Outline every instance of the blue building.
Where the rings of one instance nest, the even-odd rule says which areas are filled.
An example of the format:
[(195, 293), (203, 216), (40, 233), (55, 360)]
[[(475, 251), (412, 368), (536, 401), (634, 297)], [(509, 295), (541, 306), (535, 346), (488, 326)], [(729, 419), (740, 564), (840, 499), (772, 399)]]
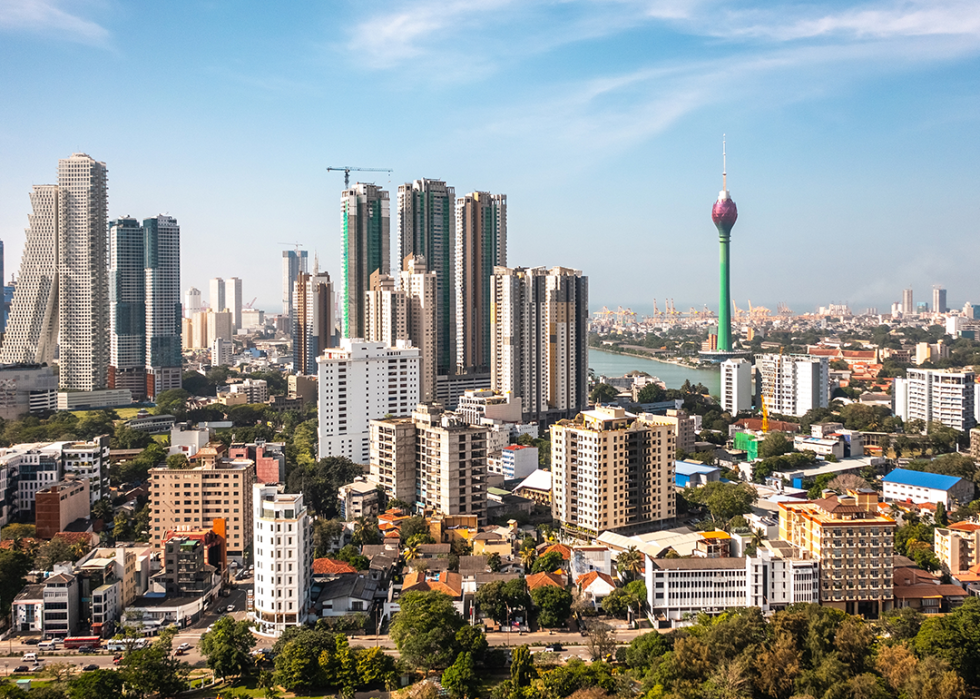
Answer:
[(675, 464), (675, 485), (679, 488), (684, 488), (689, 486), (696, 487), (721, 480), (721, 469), (717, 467), (705, 465), (700, 463), (678, 460)]

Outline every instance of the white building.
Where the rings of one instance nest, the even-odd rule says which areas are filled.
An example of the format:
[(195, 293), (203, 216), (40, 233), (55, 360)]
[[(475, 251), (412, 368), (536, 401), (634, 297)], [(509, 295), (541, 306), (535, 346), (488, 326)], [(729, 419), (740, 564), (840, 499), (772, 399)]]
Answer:
[(813, 408), (828, 407), (830, 398), (829, 363), (827, 358), (802, 355), (765, 354), (756, 357), (756, 366), (759, 395), (764, 398), (769, 412), (781, 415), (800, 417)]
[(327, 349), (318, 359), (318, 412), (319, 458), (330, 456), (344, 456), (360, 464), (369, 464), (370, 420), (382, 418), (386, 415), (409, 415), (418, 403), (420, 395), (420, 351), (401, 342), (393, 348), (381, 343), (344, 338), (339, 348)]
[(204, 306), (200, 290), (192, 286), (185, 294), (183, 311), (185, 318), (191, 318), (194, 314), (204, 310)]
[(392, 276), (375, 272), (370, 276), (370, 289), (365, 292), (365, 339), (369, 342), (379, 342), (393, 347), (399, 341), (408, 340), (406, 316), (406, 299), (404, 290), (396, 286), (396, 281)]
[(236, 277), (232, 277), (224, 280), (225, 292), (224, 290), (225, 307), (232, 315), (232, 324), (233, 334), (242, 328), (242, 280)]
[(883, 489), (883, 499), (887, 501), (905, 501), (910, 500), (914, 503), (942, 503), (948, 510), (956, 503), (966, 504), (972, 500), (975, 486), (971, 481), (953, 476), (916, 471), (898, 468), (893, 470), (882, 479)]
[(36, 364), (14, 364), (12, 365), (0, 365), (0, 418), (7, 420), (15, 420), (28, 413), (52, 411), (57, 410), (57, 377), (50, 367)]
[(499, 460), (500, 468), (499, 472), (507, 479), (526, 478), (538, 468), (538, 448), (533, 446), (515, 444), (506, 446), (501, 450)]
[(248, 403), (263, 403), (267, 401), (269, 396), (267, 382), (262, 379), (254, 379), (246, 378), (241, 384), (232, 384), (230, 388), (232, 394), (244, 394)]
[(927, 424), (934, 421), (961, 431), (968, 431), (976, 424), (975, 409), (976, 388), (974, 372), (957, 372), (946, 370), (908, 369), (906, 379), (896, 378), (894, 382), (894, 413), (905, 421), (921, 420)]
[(720, 399), (722, 410), (734, 415), (752, 408), (752, 366), (750, 362), (741, 358), (733, 358), (722, 362), (720, 366), (721, 370)]
[(254, 558), (254, 619), (259, 625), (259, 633), (277, 638), (287, 626), (303, 625), (309, 612), (313, 562), (312, 519), (308, 516), (302, 494), (281, 494), (275, 485), (257, 485), (253, 486)]
[(209, 443), (212, 431), (205, 427), (194, 428), (187, 423), (179, 423), (172, 427), (170, 433), (170, 446), (168, 455), (182, 454), (190, 458)]
[[(407, 337), (420, 351), (420, 397), (423, 402), (432, 402), (435, 398), (439, 347), (438, 340), (438, 310), (436, 305), (438, 282), (436, 271), (427, 271), (424, 261), (410, 257), (404, 260), (404, 268), (400, 275), (400, 282), (406, 298), (406, 313)], [(449, 313), (447, 308), (446, 312), (447, 318)]]
[(791, 547), (776, 543), (760, 549), (756, 556), (741, 558), (697, 558), (655, 559), (646, 554), (645, 578), (650, 619), (655, 627), (666, 628), (677, 626), (700, 613), (719, 614), (730, 608), (758, 607), (764, 611), (776, 610), (792, 604), (819, 602), (819, 564), (815, 559), (792, 558)]
[(78, 477), (86, 479), (89, 483), (90, 503), (93, 504), (103, 497), (102, 485), (103, 481), (103, 473), (108, 478), (109, 446), (109, 436), (103, 436), (88, 442), (75, 442), (66, 444), (62, 451), (65, 474), (74, 474)]
[(233, 364), (234, 342), (229, 339), (219, 337), (214, 340), (211, 346), (211, 362), (212, 366), (229, 366)]
[(224, 311), (227, 307), (225, 296), (226, 288), (223, 278), (212, 278), (209, 282), (209, 307), (211, 311)]

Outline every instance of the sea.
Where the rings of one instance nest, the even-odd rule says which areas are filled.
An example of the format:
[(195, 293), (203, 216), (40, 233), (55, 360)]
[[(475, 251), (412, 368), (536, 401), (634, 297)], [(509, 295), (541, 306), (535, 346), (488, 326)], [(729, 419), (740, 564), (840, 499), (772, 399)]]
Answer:
[(608, 352), (590, 348), (588, 355), (589, 366), (596, 374), (611, 377), (618, 377), (635, 370), (639, 370), (660, 378), (668, 388), (680, 388), (687, 379), (693, 384), (701, 383), (708, 388), (711, 395), (716, 396), (720, 395), (720, 369), (697, 369), (632, 355)]

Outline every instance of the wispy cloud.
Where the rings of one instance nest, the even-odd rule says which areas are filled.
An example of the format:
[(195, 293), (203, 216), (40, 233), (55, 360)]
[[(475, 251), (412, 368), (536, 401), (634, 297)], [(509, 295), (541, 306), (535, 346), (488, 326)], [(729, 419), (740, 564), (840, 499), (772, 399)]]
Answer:
[(109, 37), (109, 32), (99, 24), (62, 9), (57, 2), (50, 0), (0, 0), (0, 31), (19, 31), (56, 34), (60, 37), (76, 42), (96, 45), (104, 43)]

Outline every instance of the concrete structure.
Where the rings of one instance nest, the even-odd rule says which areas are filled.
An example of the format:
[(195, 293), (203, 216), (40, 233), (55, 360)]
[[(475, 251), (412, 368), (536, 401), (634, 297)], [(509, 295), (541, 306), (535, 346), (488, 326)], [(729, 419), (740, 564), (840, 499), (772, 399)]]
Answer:
[(588, 280), (580, 271), (557, 267), (547, 270), (540, 268), (527, 269), (496, 266), (490, 279), (490, 312), (494, 322), (491, 329), (490, 352), (491, 387), (498, 392), (522, 398), (524, 421), (551, 421), (576, 415), (588, 406), (588, 383), (587, 370)]
[(675, 462), (675, 485), (681, 489), (688, 487), (697, 487), (708, 483), (721, 480), (721, 469), (714, 466), (710, 466), (696, 462), (683, 461), (679, 460)]
[(312, 519), (308, 514), (301, 494), (281, 494), (275, 486), (255, 484), (252, 495), (253, 517), (255, 523), (253, 549), (255, 562), (254, 605), (252, 616), (259, 625), (259, 634), (277, 637), (289, 626), (302, 625), (306, 620), (311, 600), (313, 548), (312, 535)]
[(341, 198), (342, 248), (342, 298), (341, 302), (342, 324), (342, 337), (347, 338), (362, 338), (366, 337), (365, 312), (365, 293), (370, 290), (370, 278), (375, 271), (388, 275), (390, 268), (389, 233), (389, 193), (374, 184), (357, 183), (351, 188), (343, 191)]
[(229, 366), (233, 364), (234, 348), (234, 342), (228, 338), (217, 337), (211, 345), (211, 362), (212, 366)]
[(419, 375), (420, 351), (401, 342), (395, 347), (344, 338), (339, 348), (329, 349), (318, 358), (318, 442), (319, 458), (330, 456), (345, 456), (363, 465), (369, 462), (369, 421), (388, 415), (408, 415), (420, 399)]
[(980, 524), (972, 522), (961, 521), (952, 524), (947, 527), (936, 527), (934, 534), (933, 549), (942, 566), (944, 571), (949, 573), (954, 579), (960, 579), (960, 574), (972, 574), (971, 570), (980, 564)]
[(234, 335), (234, 331), (232, 313), (226, 310), (218, 312), (212, 309), (206, 313), (206, 323), (205, 327), (206, 337), (205, 343), (202, 347), (211, 347), (217, 338), (225, 339), (230, 341)]
[(553, 488), (552, 514), (568, 530), (595, 537), (605, 530), (627, 532), (656, 527), (657, 522), (675, 517), (674, 474), (675, 438), (671, 426), (651, 423), (645, 415), (637, 417), (618, 407), (599, 407), (582, 413), (573, 420), (562, 420), (551, 427)]
[(481, 526), (487, 522), (487, 457), (486, 442), (487, 428), (468, 425), (455, 414), (446, 412), (436, 405), (418, 405), (410, 418), (373, 419), (370, 424), (370, 479), (381, 486), (389, 496), (412, 502), (420, 509), (430, 508), (445, 515), (476, 515)]
[(223, 461), (216, 457), (205, 456), (208, 451), (206, 447), (197, 453), (197, 465), (187, 469), (154, 468), (150, 470), (150, 504), (152, 509), (150, 523), (150, 539), (155, 548), (161, 548), (167, 532), (181, 528), (200, 529), (210, 525), (216, 517), (227, 521), (227, 546), (229, 558), (241, 562), (252, 539), (252, 489), (255, 479), (255, 465), (250, 461)]
[(907, 289), (903, 289), (902, 296), (901, 311), (903, 315), (908, 316), (915, 314), (915, 309), (913, 299), (913, 291), (912, 287)]
[(970, 440), (969, 453), (972, 459), (980, 460), (980, 428), (972, 428), (970, 431)]
[(230, 394), (240, 394), (245, 396), (246, 402), (252, 404), (263, 403), (267, 401), (269, 397), (267, 381), (263, 379), (255, 379), (247, 378), (240, 383), (230, 385)]
[(948, 312), (948, 308), (946, 298), (946, 289), (939, 285), (933, 285), (932, 308), (933, 313), (938, 313), (942, 314)]
[(103, 488), (103, 479), (108, 479), (109, 452), (109, 435), (104, 435), (87, 442), (76, 442), (64, 444), (62, 452), (64, 474), (87, 480), (91, 504), (96, 502), (109, 492)]
[(891, 609), (893, 602), (893, 546), (896, 523), (891, 518), (878, 514), (878, 499), (874, 491), (858, 491), (842, 496), (832, 495), (813, 501), (799, 502), (784, 500), (779, 503), (779, 538), (792, 544), (801, 553), (810, 555), (820, 563), (820, 604), (872, 619)]
[(494, 267), (507, 265), (507, 195), (473, 192), (458, 199), (456, 203), (455, 266), (455, 313), (456, 373), (488, 373), (491, 363), (491, 279)]
[(227, 306), (225, 295), (226, 289), (223, 278), (213, 278), (209, 280), (209, 310), (217, 312), (226, 310)]
[(220, 310), (227, 309), (232, 315), (232, 323), (233, 333), (237, 333), (242, 327), (242, 280), (236, 277), (232, 277), (224, 280), (224, 308)]
[(685, 410), (667, 409), (665, 415), (645, 415), (644, 419), (653, 424), (669, 425), (674, 432), (676, 450), (690, 453), (695, 451), (696, 436), (695, 422)]
[(800, 417), (813, 408), (828, 407), (830, 397), (829, 363), (826, 357), (813, 357), (806, 355), (765, 354), (756, 356), (756, 365), (758, 394), (764, 399), (770, 413)]
[(60, 482), (39, 490), (35, 494), (35, 514), (36, 534), (39, 539), (48, 540), (52, 538), (58, 533), (68, 530), (68, 526), (78, 520), (85, 520), (89, 518), (91, 504), (89, 492), (89, 482), (86, 478)]
[(369, 342), (378, 342), (394, 347), (398, 342), (408, 340), (406, 317), (406, 299), (404, 291), (396, 286), (396, 280), (389, 275), (376, 272), (370, 276), (369, 290), (365, 293), (365, 324), (364, 339)]
[(507, 479), (512, 479), (516, 478), (525, 479), (538, 469), (538, 451), (537, 447), (516, 444), (504, 447), (500, 452), (499, 460), (500, 464), (499, 472)]
[(367, 482), (361, 477), (357, 477), (354, 482), (341, 486), (338, 492), (338, 497), (341, 519), (348, 521), (354, 521), (361, 517), (377, 517), (380, 510), (380, 500), (377, 483)]
[(90, 391), (74, 391), (70, 392), (62, 391), (57, 394), (57, 407), (58, 411), (90, 410), (126, 406), (132, 403), (132, 392), (128, 389), (103, 389)]
[(256, 471), (256, 482), (265, 484), (286, 483), (286, 466), (285, 443), (279, 442), (266, 442), (260, 439), (253, 443), (234, 443), (230, 445), (228, 453), (229, 458), (239, 460), (250, 460), (255, 463)]
[(748, 360), (740, 358), (730, 358), (720, 364), (721, 374), (720, 403), (723, 411), (727, 411), (733, 416), (743, 411), (752, 410), (752, 365)]
[(37, 443), (35, 444), (24, 444), (0, 450), (0, 469), (6, 478), (4, 505), (6, 523), (18, 519), (31, 522), (34, 518), (35, 493), (62, 480), (62, 468), (61, 449), (64, 443)]
[(170, 446), (168, 455), (182, 454), (190, 458), (207, 445), (211, 437), (211, 431), (205, 427), (194, 428), (188, 423), (174, 424), (170, 431)]
[(968, 504), (973, 498), (974, 482), (958, 477), (896, 468), (882, 479), (883, 489), (883, 500), (888, 501), (910, 501), (914, 503), (943, 503), (947, 510), (954, 509), (959, 504)]
[(194, 287), (190, 287), (184, 297), (183, 311), (185, 318), (190, 318), (194, 314), (204, 310), (204, 305), (200, 290)]
[(73, 635), (78, 623), (79, 609), (79, 591), (78, 582), (75, 576), (69, 573), (59, 573), (45, 579), (43, 594), (43, 633), (46, 638), (58, 637), (62, 638)]
[(14, 632), (22, 633), (35, 633), (39, 634), (43, 632), (44, 584), (28, 584), (18, 593), (13, 602), (11, 612)]
[(440, 348), (439, 339), (439, 293), (437, 272), (428, 271), (423, 260), (409, 257), (403, 260), (403, 270), (400, 275), (401, 288), (405, 296), (405, 308), (407, 337), (420, 351), (420, 398), (422, 402), (432, 402), (435, 398)]
[(288, 397), (292, 399), (300, 399), (305, 404), (317, 401), (317, 375), (302, 375), (292, 374), (287, 378), (288, 386)]
[(0, 365), (0, 417), (4, 420), (15, 420), (29, 413), (39, 413), (57, 410), (57, 377), (50, 367), (37, 364), (11, 364), (9, 365)]
[(299, 374), (316, 374), (316, 358), (327, 348), (334, 346), (335, 321), (334, 316), (334, 295), (333, 286), (328, 273), (315, 270), (312, 275), (301, 271), (297, 276), (293, 296), (293, 370)]
[(958, 372), (947, 370), (908, 369), (906, 379), (895, 378), (893, 392), (895, 414), (903, 419), (906, 423), (912, 420), (921, 420), (927, 424), (936, 421), (960, 431), (968, 431), (976, 425), (975, 410), (975, 374), (971, 372)]
[(146, 395), (152, 398), (165, 391), (182, 388), (182, 380), (180, 280), (180, 230), (175, 218), (165, 215), (159, 215), (153, 218), (144, 219), (142, 227), (145, 241), (145, 265), (144, 269), (146, 290), (145, 323)]
[[(433, 331), (433, 360), (437, 374), (446, 375), (455, 370), (455, 295), (453, 287), (455, 280), (455, 190), (441, 180), (421, 179), (398, 186), (398, 246), (396, 261), (402, 273), (402, 287), (406, 288), (406, 275), (419, 273), (410, 269), (409, 258), (424, 266), (434, 276), (432, 298), (434, 320)], [(414, 342), (426, 356), (425, 348)]]
[(737, 207), (727, 188), (727, 167), (724, 161), (724, 144), (723, 147), (723, 186), (712, 209), (712, 220), (718, 230), (720, 253), (719, 299), (718, 320), (717, 351), (723, 353), (731, 351), (731, 312), (732, 306), (730, 288), (730, 255), (729, 250), (731, 231), (737, 219)]
[(308, 269), (308, 251), (299, 250), (298, 245), (296, 250), (282, 251), (282, 261), (283, 265), (282, 274), (282, 314), (290, 318), (290, 328), (292, 324), (292, 316), (294, 308), (293, 295), (296, 282), (300, 273), (306, 273)]

